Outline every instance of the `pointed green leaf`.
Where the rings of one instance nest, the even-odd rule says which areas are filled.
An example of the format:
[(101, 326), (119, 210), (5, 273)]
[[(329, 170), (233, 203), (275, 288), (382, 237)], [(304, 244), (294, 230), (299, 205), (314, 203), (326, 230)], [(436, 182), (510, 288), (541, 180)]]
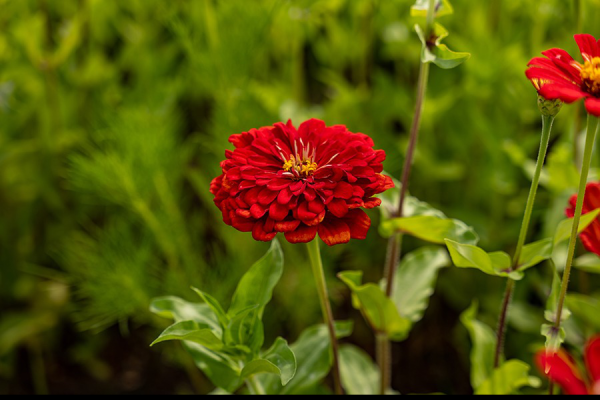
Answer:
[(241, 378), (245, 380), (246, 379), (254, 375), (261, 374), (274, 374), (280, 377), (281, 375), (281, 371), (276, 365), (271, 362), (267, 360), (262, 359), (259, 359), (248, 362), (244, 367), (241, 373)]
[[(554, 239), (554, 245), (566, 240), (570, 239), (571, 232), (573, 228), (573, 217), (565, 220), (561, 221), (556, 231)], [(600, 213), (600, 209), (595, 209), (597, 210), (592, 211), (581, 216), (581, 217), (578, 229), (578, 233), (580, 233), (585, 229), (597, 218)]]
[(421, 215), (417, 216), (393, 219), (382, 222), (380, 229), (381, 236), (390, 237), (396, 233), (402, 232), (432, 243), (443, 244), (445, 239), (449, 239), (463, 243), (477, 243), (479, 238), (473, 229), (462, 222), (458, 220), (426, 215)]
[(405, 256), (400, 265), (394, 281), (393, 300), (401, 316), (407, 318), (413, 322), (417, 322), (422, 319), (424, 313), (429, 303), (429, 299), (434, 292), (438, 271), (442, 268), (446, 267), (451, 263), (446, 252), (440, 248), (432, 247), (424, 247)]
[(358, 308), (374, 330), (381, 333), (386, 333), (391, 340), (396, 341), (402, 341), (407, 337), (412, 325), (410, 321), (406, 318), (401, 317), (393, 301), (385, 295), (379, 286), (372, 284), (358, 285), (361, 279), (357, 279), (358, 276), (362, 277), (362, 272), (352, 271), (349, 271), (338, 274), (339, 278), (348, 285), (356, 299), (353, 303)]
[(460, 317), (462, 323), (468, 331), (472, 342), (472, 347), (470, 355), (471, 365), (471, 383), (474, 389), (480, 387), (491, 375), (493, 371), (496, 337), (494, 331), (489, 327), (476, 319), (478, 306), (475, 301)]
[(262, 355), (262, 358), (270, 362), (278, 368), (280, 372), (281, 382), (283, 386), (287, 385), (289, 382), (295, 375), (297, 367), (296, 359), (295, 355), (289, 346), (286, 340), (282, 338), (277, 338), (273, 346)]
[(523, 271), (551, 258), (554, 247), (553, 240), (554, 239), (548, 238), (524, 246), (520, 257), (519, 266), (519, 271)]
[(555, 327), (554, 325), (546, 324), (541, 327), (541, 334), (546, 337), (546, 342), (545, 344), (546, 352), (550, 354), (556, 354), (559, 350), (564, 342), (566, 338), (566, 334), (565, 330), (561, 327), (560, 329)]
[(212, 350), (218, 351), (223, 348), (223, 342), (216, 336), (208, 325), (203, 325), (199, 324), (194, 321), (183, 321), (175, 324), (166, 329), (151, 345), (152, 346), (161, 342), (177, 340), (194, 342)]
[(498, 369), (494, 370), (491, 376), (476, 389), (475, 395), (507, 395), (516, 394), (519, 389), (526, 386), (537, 388), (541, 386), (541, 379), (529, 376), (530, 366), (523, 362), (518, 360), (510, 360), (501, 365)]
[(422, 44), (421, 62), (426, 63), (431, 62), (444, 69), (451, 69), (460, 65), (471, 57), (471, 53), (461, 52), (455, 52), (450, 50), (445, 44), (441, 44), (441, 41), (448, 36), (448, 31), (441, 25), (436, 23), (430, 38), (429, 38), (419, 25), (415, 25), (415, 30), (417, 33)]
[(451, 50), (444, 44), (440, 44), (433, 49), (434, 59), (432, 62), (442, 69), (452, 69), (457, 67), (466, 61), (471, 57), (471, 54), (466, 52), (455, 52)]
[(161, 297), (153, 300), (151, 304), (150, 310), (155, 314), (164, 318), (172, 319), (176, 322), (191, 320), (201, 324), (206, 324), (220, 337), (222, 330), (217, 319), (210, 307), (206, 304), (191, 303), (177, 297)]
[(281, 247), (277, 240), (273, 240), (271, 247), (264, 257), (254, 264), (241, 280), (233, 297), (232, 304), (228, 313), (229, 316), (237, 314), (242, 310), (249, 306), (258, 305), (261, 318), (265, 307), (271, 299), (273, 290), (276, 285), (282, 276), (284, 259)]
[(511, 260), (509, 255), (503, 252), (488, 253), (476, 246), (462, 244), (449, 240), (445, 240), (454, 265), (461, 268), (475, 268), (489, 275), (501, 277), (509, 277), (515, 280), (521, 280), (523, 277), (523, 273), (519, 271), (511, 271)]
[(380, 375), (378, 367), (374, 364), (369, 355), (359, 348), (351, 345), (345, 345), (340, 347), (340, 373), (343, 386), (347, 395), (374, 395), (379, 394)]
[(208, 294), (196, 288), (192, 288), (210, 308), (216, 316), (220, 324), (223, 329), (229, 324), (229, 319), (219, 302), (215, 298)]
[(240, 376), (241, 371), (236, 362), (226, 355), (220, 352), (215, 352), (204, 347), (196, 343), (190, 342), (184, 342), (184, 345), (192, 357), (196, 365), (211, 381), (214, 385), (228, 392), (233, 393), (241, 386), (243, 382)]
[(259, 309), (259, 305), (254, 305), (242, 310), (237, 314), (231, 317), (229, 324), (225, 330), (224, 339), (226, 345), (254, 355), (262, 346), (264, 342), (264, 327), (258, 315)]

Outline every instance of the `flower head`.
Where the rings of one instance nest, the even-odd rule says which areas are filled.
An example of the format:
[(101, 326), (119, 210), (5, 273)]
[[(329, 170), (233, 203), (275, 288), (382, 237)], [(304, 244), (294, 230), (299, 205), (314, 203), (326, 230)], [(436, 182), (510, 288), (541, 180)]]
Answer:
[(575, 40), (579, 46), (583, 59), (583, 63), (576, 61), (565, 51), (561, 49), (551, 49), (541, 53), (548, 58), (539, 57), (533, 58), (529, 63), (530, 68), (526, 72), (527, 76), (535, 86), (541, 96), (548, 100), (554, 100), (559, 99), (567, 103), (571, 103), (585, 97), (585, 105), (588, 112), (595, 116), (600, 117), (600, 42), (590, 35), (586, 34), (575, 35)]
[(370, 209), (380, 205), (382, 201), (373, 196), (394, 187), (392, 179), (381, 174), (386, 156), (384, 150), (373, 150), (373, 140), (365, 134), (349, 132), (345, 126), (327, 127), (323, 121), (313, 119), (305, 122), (297, 129), (289, 122), (285, 124), (281, 123), (231, 136), (229, 140), (235, 147), (234, 151), (226, 150), (226, 160), (221, 163), (223, 173), (212, 181), (211, 190), (216, 205), (222, 211), (224, 222), (243, 232), (252, 232), (255, 240), (270, 241), (279, 233), (284, 233), (287, 240), (292, 243), (304, 243), (312, 241), (318, 233), (322, 240), (330, 246), (348, 242), (352, 239), (365, 239), (371, 223), (370, 219), (361, 208)]
[(589, 341), (585, 349), (585, 362), (587, 369), (587, 374), (582, 374), (579, 370), (574, 360), (566, 351), (562, 350), (555, 354), (548, 354), (545, 349), (538, 352), (536, 356), (536, 362), (541, 372), (545, 374), (553, 381), (560, 385), (564, 392), (569, 395), (582, 395), (591, 394), (600, 395), (600, 336), (597, 336)]
[[(600, 221), (597, 217), (580, 235), (581, 241), (587, 250), (596, 254), (600, 255)], [(582, 214), (588, 213), (600, 208), (600, 182), (587, 183)], [(576, 205), (578, 195), (576, 194), (570, 197), (569, 206), (566, 210), (566, 215), (570, 218), (574, 217)]]

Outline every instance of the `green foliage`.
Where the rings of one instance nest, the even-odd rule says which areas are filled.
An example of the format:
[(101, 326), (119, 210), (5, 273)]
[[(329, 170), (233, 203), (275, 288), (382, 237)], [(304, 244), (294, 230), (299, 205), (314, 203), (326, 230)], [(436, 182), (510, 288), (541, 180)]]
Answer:
[(498, 369), (494, 370), (491, 376), (477, 388), (475, 395), (506, 395), (517, 394), (519, 389), (525, 386), (537, 388), (541, 386), (541, 379), (529, 376), (530, 366), (521, 361), (515, 360), (510, 360), (501, 365)]
[(340, 348), (340, 372), (343, 386), (347, 395), (378, 395), (380, 379), (381, 379), (379, 369), (365, 352), (355, 346), (349, 345), (345, 345)]
[(472, 345), (470, 353), (471, 377), (471, 386), (476, 389), (483, 385), (493, 372), (494, 356), (494, 352), (496, 341), (496, 336), (494, 332), (490, 327), (476, 319), (478, 309), (478, 305), (475, 301), (460, 317), (462, 323), (468, 331), (471, 339)]

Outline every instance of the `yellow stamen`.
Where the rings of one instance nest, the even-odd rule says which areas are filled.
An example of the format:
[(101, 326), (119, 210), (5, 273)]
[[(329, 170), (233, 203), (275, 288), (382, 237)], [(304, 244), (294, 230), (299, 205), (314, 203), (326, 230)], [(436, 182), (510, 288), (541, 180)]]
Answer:
[(289, 172), (294, 166), (295, 162), (293, 160), (289, 160), (284, 163), (283, 168), (286, 172)]
[(592, 60), (586, 61), (584, 65), (581, 70), (581, 77), (584, 89), (589, 93), (596, 95), (600, 95), (600, 57), (594, 57)]
[(318, 168), (318, 164), (311, 160), (307, 159), (302, 160), (298, 157), (292, 157), (284, 163), (283, 168), (287, 172), (292, 172), (296, 178), (306, 178), (312, 175)]

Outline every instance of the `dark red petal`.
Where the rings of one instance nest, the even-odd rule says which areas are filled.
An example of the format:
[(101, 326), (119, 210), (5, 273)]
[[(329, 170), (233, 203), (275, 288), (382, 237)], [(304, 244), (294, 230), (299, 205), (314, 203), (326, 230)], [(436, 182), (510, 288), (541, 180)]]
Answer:
[(353, 186), (346, 182), (339, 182), (335, 188), (334, 191), (334, 197), (338, 198), (347, 199), (351, 198), (353, 194)]
[(297, 229), (301, 223), (301, 221), (297, 220), (289, 220), (285, 221), (279, 221), (275, 223), (274, 228), (277, 232), (285, 232), (283, 233), (291, 232)]
[(589, 113), (597, 117), (600, 117), (600, 98), (592, 97), (588, 97), (585, 102), (585, 106), (588, 112)]
[(371, 225), (371, 220), (365, 212), (361, 210), (351, 210), (348, 214), (344, 220), (350, 228), (351, 236), (352, 239), (357, 239), (362, 240), (366, 239), (369, 230)]
[(259, 193), (258, 198), (258, 202), (263, 205), (268, 205), (272, 203), (277, 197), (278, 196), (278, 192), (269, 190), (270, 189), (265, 188)]
[(333, 245), (348, 243), (351, 238), (351, 234), (350, 229), (346, 223), (341, 220), (337, 219), (329, 219), (318, 226), (318, 232), (321, 239), (329, 246), (335, 246)]
[(279, 191), (288, 188), (292, 182), (291, 180), (283, 179), (273, 179), (267, 184), (267, 188), (273, 191)]
[(272, 202), (269, 209), (269, 214), (270, 218), (276, 221), (282, 221), (287, 217), (289, 213), (289, 209), (286, 205), (282, 205), (276, 202)]
[(292, 198), (294, 196), (289, 188), (286, 188), (279, 192), (279, 193), (277, 197), (277, 202), (281, 204), (288, 204)]
[(285, 233), (285, 238), (291, 243), (307, 243), (314, 240), (318, 230), (317, 226), (310, 227), (305, 225), (300, 225), (297, 229), (291, 232)]
[(339, 218), (343, 218), (348, 212), (348, 206), (345, 200), (341, 199), (334, 199), (334, 200), (330, 202), (327, 206), (328, 210), (335, 216)]
[(364, 203), (364, 207), (367, 209), (371, 209), (380, 206), (382, 202), (381, 199), (377, 198), (367, 198)]
[(258, 204), (254, 204), (250, 209), (250, 212), (253, 218), (258, 219), (262, 218), (266, 213), (268, 209), (268, 208)]
[(308, 210), (311, 212), (319, 214), (320, 213), (325, 209), (325, 206), (323, 202), (319, 199), (314, 199), (316, 200), (310, 201), (308, 203)]
[(596, 40), (592, 35), (586, 34), (579, 34), (574, 36), (577, 43), (584, 59), (588, 61), (595, 57), (600, 57), (600, 52)]
[(323, 211), (310, 220), (303, 220), (304, 224), (308, 225), (309, 226), (315, 226), (321, 223), (324, 219), (326, 215), (326, 211)]
[(245, 218), (234, 217), (231, 221), (231, 226), (238, 230), (242, 232), (251, 232), (253, 229), (255, 222), (255, 220), (249, 220)]
[(584, 395), (588, 394), (588, 390), (584, 381), (580, 373), (574, 363), (565, 351), (561, 350), (555, 354), (547, 354), (545, 349), (537, 353), (536, 358), (536, 362), (540, 371), (548, 376), (552, 380), (562, 387), (565, 393), (569, 395)]
[(540, 95), (547, 99), (559, 99), (567, 103), (571, 103), (585, 97), (590, 96), (579, 88), (576, 85), (563, 83), (554, 83), (548, 83), (543, 85), (539, 92)]
[(266, 230), (266, 221), (256, 221), (252, 230), (252, 235), (255, 240), (260, 241), (268, 242), (274, 239), (277, 233), (278, 232), (270, 232)]
[(593, 382), (600, 382), (600, 336), (596, 336), (589, 341), (586, 347), (585, 352), (585, 359), (589, 374)]

